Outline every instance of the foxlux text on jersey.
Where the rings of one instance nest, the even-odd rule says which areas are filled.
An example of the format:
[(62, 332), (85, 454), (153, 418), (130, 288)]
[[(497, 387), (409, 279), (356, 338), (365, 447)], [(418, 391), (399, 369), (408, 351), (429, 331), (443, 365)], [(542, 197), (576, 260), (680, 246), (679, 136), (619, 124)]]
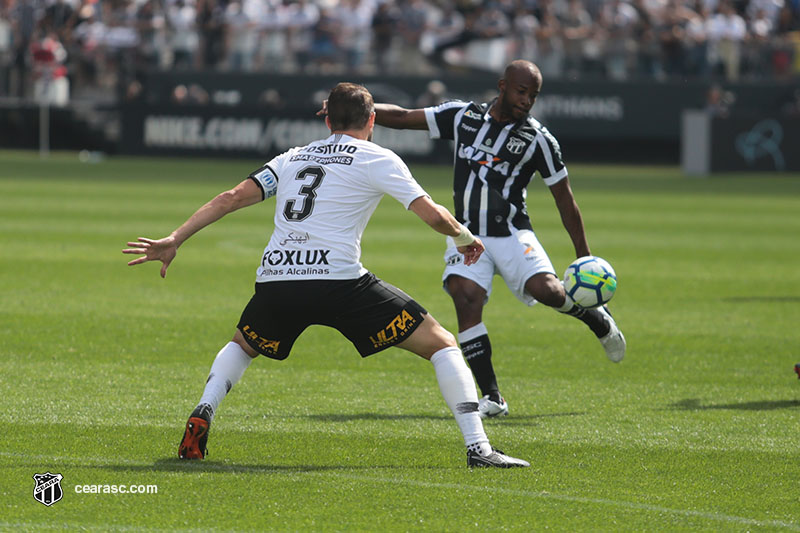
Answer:
[(270, 266), (284, 266), (303, 265), (307, 266), (320, 265), (329, 265), (328, 256), (331, 250), (313, 249), (311, 250), (266, 250), (262, 258), (262, 267), (267, 268)]

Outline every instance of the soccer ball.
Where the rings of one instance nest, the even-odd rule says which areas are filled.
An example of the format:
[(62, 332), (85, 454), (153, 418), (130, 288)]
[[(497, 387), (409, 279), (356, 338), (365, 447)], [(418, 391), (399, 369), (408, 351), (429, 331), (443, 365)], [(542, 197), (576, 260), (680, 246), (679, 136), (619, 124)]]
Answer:
[(617, 287), (617, 280), (615, 272), (609, 263), (600, 257), (592, 256), (586, 256), (577, 259), (569, 265), (564, 274), (564, 287), (568, 296), (580, 307), (587, 309), (602, 306), (612, 299)]

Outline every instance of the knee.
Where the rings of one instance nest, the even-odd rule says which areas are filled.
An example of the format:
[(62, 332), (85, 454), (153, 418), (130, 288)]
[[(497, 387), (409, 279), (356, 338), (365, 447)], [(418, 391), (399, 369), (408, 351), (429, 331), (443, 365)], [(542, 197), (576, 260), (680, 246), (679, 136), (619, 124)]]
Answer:
[(478, 308), (482, 307), (486, 297), (486, 291), (473, 281), (457, 276), (451, 276), (446, 280), (447, 290), (457, 307)]
[(440, 325), (438, 327), (437, 336), (440, 341), (442, 347), (458, 347), (457, 341), (454, 335), (449, 331)]
[(237, 329), (232, 339), (232, 341), (240, 346), (250, 358), (257, 358), (259, 355), (245, 340), (240, 330)]
[(563, 286), (558, 278), (551, 274), (538, 275), (531, 278), (526, 284), (526, 291), (537, 300), (551, 307), (559, 307), (564, 304), (565, 294)]

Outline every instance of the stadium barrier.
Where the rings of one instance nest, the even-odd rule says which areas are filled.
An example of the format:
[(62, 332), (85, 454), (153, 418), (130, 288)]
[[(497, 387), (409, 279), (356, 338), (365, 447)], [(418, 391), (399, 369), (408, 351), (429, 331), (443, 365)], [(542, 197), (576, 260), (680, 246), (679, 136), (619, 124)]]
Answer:
[[(198, 154), (268, 158), (287, 148), (326, 135), (324, 124), (314, 114), (329, 91), (342, 78), (330, 76), (304, 77), (238, 73), (158, 72), (149, 75), (139, 101), (126, 104), (124, 110), (122, 152), (145, 154)], [(706, 103), (709, 84), (704, 82), (630, 82), (545, 80), (543, 90), (534, 107), (534, 115), (558, 137), (566, 162), (581, 161), (679, 164), (680, 160), (681, 117), (684, 110), (702, 108)], [(430, 104), (435, 96), (427, 93), (431, 78), (362, 76), (352, 79), (368, 87), (378, 102), (390, 102), (406, 107), (419, 107)], [(398, 132), (378, 128), (374, 140), (394, 150), (409, 161), (434, 163), (451, 161), (451, 149), (431, 141), (422, 132)], [(743, 84), (725, 87), (735, 96), (737, 108), (776, 112), (791, 96), (795, 86), (791, 84)], [(496, 94), (497, 75), (484, 73), (443, 74), (438, 80), (445, 86), (444, 98), (485, 101)], [(207, 105), (175, 103), (177, 87), (193, 88), (206, 97)], [(226, 140), (220, 127), (234, 132)]]
[(696, 176), (703, 176), (718, 172), (795, 172), (800, 171), (800, 120), (775, 113), (755, 114), (751, 113), (733, 114), (724, 117), (716, 116), (704, 110), (685, 111), (682, 118), (681, 165), (685, 174)]
[[(216, 157), (243, 157), (265, 160), (290, 147), (327, 135), (324, 124), (315, 114), (328, 92), (342, 78), (330, 76), (305, 77), (288, 75), (198, 72), (151, 72), (142, 81), (142, 90), (136, 99), (122, 102), (112, 112), (104, 110), (102, 120), (87, 121), (87, 113), (71, 106), (53, 115), (51, 148), (100, 150), (131, 155), (194, 155)], [(546, 79), (533, 114), (552, 131), (560, 143), (566, 162), (595, 162), (680, 164), (681, 158), (681, 118), (685, 110), (705, 107), (710, 85), (703, 82), (659, 82), (563, 81)], [(369, 87), (378, 102), (391, 102), (406, 107), (422, 107), (443, 98), (484, 101), (496, 95), (496, 75), (484, 73), (452, 73), (437, 78), (446, 88), (440, 95), (429, 93), (431, 78), (360, 76), (352, 79)], [(451, 161), (452, 152), (448, 143), (430, 140), (424, 132), (400, 131), (377, 128), (374, 140), (392, 149), (412, 163), (438, 163)], [(739, 112), (757, 110), (760, 116), (778, 116), (783, 105), (792, 98), (797, 85), (788, 82), (783, 84), (745, 83), (726, 85), (725, 90), (736, 97), (732, 108)], [(14, 103), (0, 109), (0, 146), (37, 149), (38, 111)]]

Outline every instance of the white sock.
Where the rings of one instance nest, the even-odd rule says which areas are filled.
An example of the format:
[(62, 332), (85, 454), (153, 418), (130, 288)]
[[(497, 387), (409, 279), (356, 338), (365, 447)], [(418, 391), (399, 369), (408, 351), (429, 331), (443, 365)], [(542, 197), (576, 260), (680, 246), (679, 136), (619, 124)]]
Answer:
[(575, 306), (574, 302), (570, 297), (570, 296), (565, 294), (565, 301), (563, 305), (555, 309), (563, 313), (567, 313), (572, 310)]
[(488, 335), (488, 331), (484, 323), (480, 322), (478, 324), (458, 333), (458, 340), (459, 344), (463, 344), (483, 335)]
[(448, 406), (453, 413), (464, 438), (465, 443), (469, 449), (477, 449), (482, 455), (491, 453), (491, 448), (478, 413), (478, 399), (475, 384), (461, 352), (457, 347), (447, 347), (436, 352), (430, 360), (434, 367), (440, 390)]
[(212, 365), (205, 389), (198, 405), (207, 404), (211, 406), (213, 415), (222, 400), (235, 384), (239, 381), (253, 359), (235, 342), (230, 342), (218, 352)]

